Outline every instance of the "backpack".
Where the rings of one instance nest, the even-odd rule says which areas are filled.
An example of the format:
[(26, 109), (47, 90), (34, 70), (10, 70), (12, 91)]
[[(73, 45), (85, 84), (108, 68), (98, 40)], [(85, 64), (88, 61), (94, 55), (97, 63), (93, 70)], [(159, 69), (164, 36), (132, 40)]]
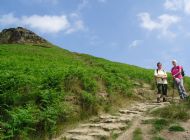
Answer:
[(184, 78), (185, 74), (185, 72), (182, 66), (181, 73)]

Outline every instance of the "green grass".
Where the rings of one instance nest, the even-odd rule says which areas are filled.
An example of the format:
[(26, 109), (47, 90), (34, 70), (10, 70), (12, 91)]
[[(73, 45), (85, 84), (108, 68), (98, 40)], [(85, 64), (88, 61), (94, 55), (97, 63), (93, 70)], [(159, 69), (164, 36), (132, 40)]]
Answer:
[(182, 132), (186, 130), (182, 127), (183, 126), (178, 125), (173, 125), (169, 127), (169, 131), (176, 132)]
[(151, 139), (152, 140), (165, 140), (165, 139), (159, 136), (156, 136)]
[(153, 119), (145, 120), (141, 123), (144, 124), (151, 124), (153, 128), (152, 131), (154, 133), (158, 133), (164, 129), (168, 127), (171, 122), (168, 120), (161, 118), (157, 119)]
[(114, 140), (116, 140), (118, 138), (119, 134), (113, 133), (111, 135), (111, 139)]
[(133, 133), (133, 139), (131, 140), (143, 140), (142, 132), (141, 128), (136, 128)]
[[(42, 138), (45, 136), (51, 138), (59, 128), (56, 126), (67, 124), (70, 122), (76, 122), (96, 114), (101, 111), (111, 110), (110, 108), (121, 104), (121, 99), (126, 99), (125, 102), (136, 97), (132, 91), (135, 87), (135, 83), (151, 83), (152, 88), (154, 88), (153, 70), (146, 69), (130, 65), (114, 62), (84, 54), (73, 53), (55, 46), (48, 48), (38, 46), (26, 45), (9, 44), (5, 45), (0, 45), (0, 127), (2, 128), (0, 132), (0, 137), (6, 139), (27, 139), (39, 137)], [(107, 95), (106, 100), (98, 93), (106, 93)], [(185, 84), (190, 85), (190, 79), (187, 77)]]
[(162, 130), (167, 128), (170, 131), (176, 132), (185, 131), (185, 129), (179, 125), (172, 125), (169, 127), (170, 124), (174, 123), (178, 123), (182, 121), (186, 121), (190, 119), (190, 107), (189, 109), (190, 100), (186, 100), (188, 101), (183, 102), (176, 104), (178, 103), (172, 103), (171, 105), (163, 107), (164, 108), (160, 108), (150, 113), (155, 117), (160, 117), (165, 119), (162, 119), (155, 121), (155, 119), (151, 120), (146, 120), (142, 123), (147, 124), (152, 124), (154, 129), (153, 130), (154, 133), (160, 132)]
[(152, 112), (153, 115), (155, 116), (164, 118), (169, 119), (173, 121), (178, 120), (182, 121), (186, 121), (186, 120), (190, 119), (190, 115), (189, 110), (190, 110), (189, 106), (185, 103), (177, 104), (173, 103), (175, 104), (172, 104), (163, 108), (160, 108)]
[(153, 122), (153, 126), (155, 130), (153, 131), (158, 132), (159, 132), (168, 126), (169, 124), (168, 120), (162, 119), (155, 119)]

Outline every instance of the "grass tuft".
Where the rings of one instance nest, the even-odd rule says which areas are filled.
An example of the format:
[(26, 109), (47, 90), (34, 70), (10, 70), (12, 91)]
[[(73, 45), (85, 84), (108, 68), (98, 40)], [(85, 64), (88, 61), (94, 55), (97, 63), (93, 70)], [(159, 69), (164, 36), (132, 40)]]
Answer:
[(152, 140), (165, 140), (165, 139), (159, 136), (156, 136), (151, 139)]
[(181, 126), (179, 125), (174, 125), (170, 127), (169, 126), (169, 131), (176, 132), (182, 132), (186, 130)]
[(189, 108), (187, 105), (183, 104), (172, 104), (163, 108), (160, 108), (152, 112), (153, 115), (155, 116), (164, 118), (172, 120), (178, 120), (185, 121), (189, 119), (190, 119)]
[(153, 130), (154, 134), (155, 133), (159, 132), (165, 128), (169, 125), (169, 122), (167, 120), (163, 119), (155, 119), (152, 123), (154, 129)]
[(143, 140), (142, 132), (141, 128), (136, 128), (133, 133), (133, 140)]

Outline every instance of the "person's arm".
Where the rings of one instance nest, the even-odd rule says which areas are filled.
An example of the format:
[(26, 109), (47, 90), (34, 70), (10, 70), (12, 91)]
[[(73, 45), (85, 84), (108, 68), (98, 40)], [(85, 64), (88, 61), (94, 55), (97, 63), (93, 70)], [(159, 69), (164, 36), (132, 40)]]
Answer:
[(167, 79), (167, 72), (164, 72), (164, 74), (162, 78)]
[(156, 69), (154, 74), (155, 78), (162, 78), (162, 76), (158, 74), (157, 70)]
[(171, 70), (171, 74), (174, 80), (175, 77), (173, 73), (173, 67)]

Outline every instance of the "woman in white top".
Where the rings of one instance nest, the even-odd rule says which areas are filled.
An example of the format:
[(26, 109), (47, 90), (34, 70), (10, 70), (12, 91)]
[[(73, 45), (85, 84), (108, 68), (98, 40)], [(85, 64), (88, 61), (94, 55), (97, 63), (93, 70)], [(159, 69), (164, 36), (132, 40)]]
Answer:
[(158, 91), (157, 102), (160, 102), (160, 100), (163, 96), (163, 102), (167, 101), (166, 100), (168, 86), (166, 85), (168, 84), (167, 79), (167, 74), (163, 68), (162, 69), (162, 65), (159, 61), (157, 64), (157, 68), (154, 73), (154, 74), (156, 81)]

